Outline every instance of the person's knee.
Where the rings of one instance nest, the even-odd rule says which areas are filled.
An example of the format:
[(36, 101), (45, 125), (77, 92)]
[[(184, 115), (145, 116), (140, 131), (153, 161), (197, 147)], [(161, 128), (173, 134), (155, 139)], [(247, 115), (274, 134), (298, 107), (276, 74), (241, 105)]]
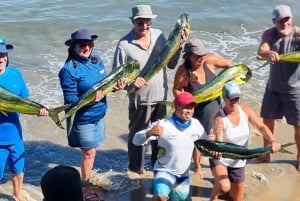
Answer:
[(96, 149), (94, 148), (92, 149), (82, 149), (84, 159), (85, 158), (94, 158), (96, 154)]
[(231, 187), (229, 180), (227, 181), (223, 181), (219, 183), (219, 187), (220, 191), (221, 194), (226, 193), (230, 191)]

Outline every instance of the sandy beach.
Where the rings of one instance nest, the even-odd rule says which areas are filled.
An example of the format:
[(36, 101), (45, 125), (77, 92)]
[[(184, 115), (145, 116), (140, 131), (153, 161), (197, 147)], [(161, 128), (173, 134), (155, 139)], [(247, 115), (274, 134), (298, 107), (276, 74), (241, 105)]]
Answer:
[[(294, 154), (280, 153), (273, 154), (271, 163), (247, 164), (246, 169), (246, 188), (245, 201), (296, 201), (300, 201), (300, 192), (297, 187), (300, 183), (300, 173), (295, 169), (296, 161), (296, 145), (286, 148)], [(133, 188), (133, 190), (129, 191), (120, 192), (119, 195), (111, 192), (102, 191), (102, 195), (106, 196), (106, 200), (113, 201), (151, 201), (151, 188), (153, 176), (152, 171), (148, 171), (144, 174), (145, 178), (138, 186), (138, 181), (132, 181), (128, 183), (128, 189)], [(209, 200), (209, 196), (213, 185), (213, 178), (208, 165), (208, 157), (202, 157), (201, 162), (204, 173), (204, 178), (201, 179), (193, 173), (193, 163), (191, 166), (191, 188), (189, 200), (196, 201), (205, 201)], [(280, 143), (293, 142), (294, 136), (293, 128), (281, 121), (278, 121), (276, 125), (276, 130), (275, 135)], [(252, 128), (252, 134), (249, 143), (249, 147), (261, 147), (263, 144), (262, 137), (256, 129)], [(117, 116), (118, 110), (114, 110), (114, 113), (108, 113), (108, 115), (113, 117)], [(105, 146), (113, 146), (113, 143), (106, 141)], [(118, 108), (120, 106), (114, 105), (110, 105), (114, 108)], [(123, 117), (122, 121), (126, 122), (128, 120)], [(226, 200), (226, 198), (220, 198), (220, 200)], [(126, 128), (122, 131), (126, 133)]]
[[(149, 149), (146, 154), (146, 170), (144, 175), (144, 179), (139, 181), (129, 179), (127, 175), (127, 149), (126, 145), (127, 127), (128, 122), (127, 115), (127, 98), (125, 92), (117, 92), (108, 96), (109, 108), (105, 119), (107, 138), (105, 142), (98, 149), (95, 163), (95, 167), (98, 171), (92, 179), (95, 181), (100, 178), (100, 184), (103, 188), (97, 187), (93, 187), (89, 188), (89, 192), (99, 192), (105, 199), (105, 201), (150, 201), (152, 196), (151, 191), (151, 187), (153, 179), (153, 174), (147, 167), (147, 159), (149, 162)], [(50, 168), (59, 164), (64, 164), (73, 166), (79, 169), (80, 155), (79, 150), (68, 147), (65, 135), (65, 131), (57, 128), (53, 122), (47, 118), (39, 118), (34, 116), (24, 115), (23, 120), (29, 125), (25, 127), (25, 132), (33, 132), (34, 135), (38, 135), (46, 140), (36, 141), (25, 137), (25, 142), (27, 150), (27, 161), (24, 185), (24, 193), (29, 201), (42, 201), (42, 196), (39, 184), (40, 179), (42, 175), (38, 172), (45, 172)], [(287, 149), (294, 154), (278, 153), (274, 154), (271, 163), (249, 164), (246, 167), (246, 190), (245, 201), (300, 201), (300, 191), (297, 189), (300, 182), (300, 173), (296, 171), (295, 165), (296, 151), (296, 147), (292, 146)], [(208, 166), (208, 157), (202, 157), (201, 162), (204, 173), (204, 178), (202, 179), (193, 174), (193, 163), (191, 166), (191, 188), (189, 200), (196, 201), (204, 201), (209, 200), (209, 196), (213, 185), (213, 178), (210, 170)], [(276, 135), (278, 140), (282, 143), (289, 142), (293, 142), (293, 128), (282, 122), (278, 121), (276, 129)], [(11, 197), (12, 189), (7, 170), (5, 179), (0, 186), (0, 201), (10, 201), (14, 199)], [(262, 137), (253, 128), (249, 146), (252, 147), (258, 147), (262, 146)], [(69, 160), (64, 160), (67, 154)], [(36, 128), (33, 130), (26, 130), (29, 128)], [(60, 156), (63, 151), (64, 155)]]

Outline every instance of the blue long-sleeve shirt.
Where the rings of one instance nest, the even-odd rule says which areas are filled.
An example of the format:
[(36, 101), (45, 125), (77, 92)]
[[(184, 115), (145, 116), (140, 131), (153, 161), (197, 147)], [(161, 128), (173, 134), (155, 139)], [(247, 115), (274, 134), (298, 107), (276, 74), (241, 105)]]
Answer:
[[(64, 99), (64, 104), (75, 103), (80, 97), (80, 96), (90, 89), (98, 82), (105, 78), (107, 74), (105, 67), (102, 60), (101, 61), (100, 55), (96, 53), (92, 53), (88, 60), (77, 56), (72, 60), (67, 61), (59, 73), (60, 84), (63, 91)], [(94, 104), (86, 106), (77, 111), (73, 123), (78, 123), (82, 124), (89, 123), (95, 123), (104, 117), (107, 109), (107, 105), (106, 96), (102, 100)], [(97, 60), (97, 62), (94, 61)]]
[[(11, 145), (15, 144), (20, 140), (22, 140), (22, 133), (21, 124), (19, 118), (19, 113), (13, 112), (6, 112), (7, 116), (0, 112), (0, 145)], [(16, 68), (11, 66), (7, 66), (4, 73), (0, 75), (0, 85), (9, 91), (24, 98), (28, 98), (29, 97), (29, 93), (22, 75), (19, 69)]]

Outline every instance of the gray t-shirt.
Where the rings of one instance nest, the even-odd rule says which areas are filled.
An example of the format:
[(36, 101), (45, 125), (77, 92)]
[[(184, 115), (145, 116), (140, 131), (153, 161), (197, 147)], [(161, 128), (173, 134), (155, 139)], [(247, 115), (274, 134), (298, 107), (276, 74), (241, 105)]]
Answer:
[[(117, 67), (131, 60), (137, 60), (140, 64), (140, 69), (146, 68), (150, 68), (154, 64), (156, 60), (159, 56), (167, 39), (165, 35), (158, 29), (151, 28), (151, 41), (149, 49), (144, 49), (134, 37), (134, 33), (133, 29), (118, 42), (114, 56), (113, 64), (113, 68)], [(167, 89), (168, 91), (166, 70), (164, 67), (163, 69), (153, 76), (147, 83), (147, 85), (138, 90), (137, 104), (142, 105), (151, 105), (156, 103), (154, 102), (163, 100), (167, 98)], [(130, 94), (129, 99), (130, 103), (133, 103), (135, 98), (135, 94)]]

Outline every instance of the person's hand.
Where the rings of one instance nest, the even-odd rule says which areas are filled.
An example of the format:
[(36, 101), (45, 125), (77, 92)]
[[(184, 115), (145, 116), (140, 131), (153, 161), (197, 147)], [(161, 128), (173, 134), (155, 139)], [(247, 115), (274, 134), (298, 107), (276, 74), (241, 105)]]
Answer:
[(123, 89), (124, 89), (124, 88), (126, 85), (125, 79), (127, 78), (122, 77), (124, 78), (119, 79), (114, 87), (113, 86), (113, 91), (117, 91)]
[(196, 168), (195, 169), (194, 173), (202, 179), (204, 177), (203, 172), (201, 166)]
[(271, 143), (272, 149), (272, 153), (274, 153), (280, 151), (281, 147), (281, 144), (278, 142), (273, 140)]
[(208, 136), (208, 140), (215, 141), (216, 139), (216, 135), (213, 131), (213, 129), (210, 129), (210, 132)]
[(279, 54), (275, 51), (270, 50), (269, 52), (268, 50), (267, 57), (269, 61), (269, 62), (273, 64), (278, 62), (279, 60)]
[(136, 78), (136, 79), (133, 84), (135, 87), (139, 89), (140, 88), (146, 85), (147, 84), (144, 78), (143, 77), (140, 77)]
[(49, 114), (49, 112), (47, 108), (43, 108), (41, 109), (40, 110), (38, 116), (48, 116)]
[(181, 37), (183, 41), (186, 41), (188, 39), (189, 35), (189, 30), (183, 29), (181, 33)]
[(103, 99), (104, 95), (102, 91), (101, 90), (97, 90), (99, 91), (96, 91), (94, 102), (98, 102)]
[(148, 137), (153, 136), (161, 136), (163, 133), (163, 128), (160, 124), (160, 120), (158, 120), (156, 124), (147, 132), (147, 135)]
[(217, 159), (218, 160), (222, 157), (222, 153), (220, 152), (212, 151), (210, 155), (213, 159)]

